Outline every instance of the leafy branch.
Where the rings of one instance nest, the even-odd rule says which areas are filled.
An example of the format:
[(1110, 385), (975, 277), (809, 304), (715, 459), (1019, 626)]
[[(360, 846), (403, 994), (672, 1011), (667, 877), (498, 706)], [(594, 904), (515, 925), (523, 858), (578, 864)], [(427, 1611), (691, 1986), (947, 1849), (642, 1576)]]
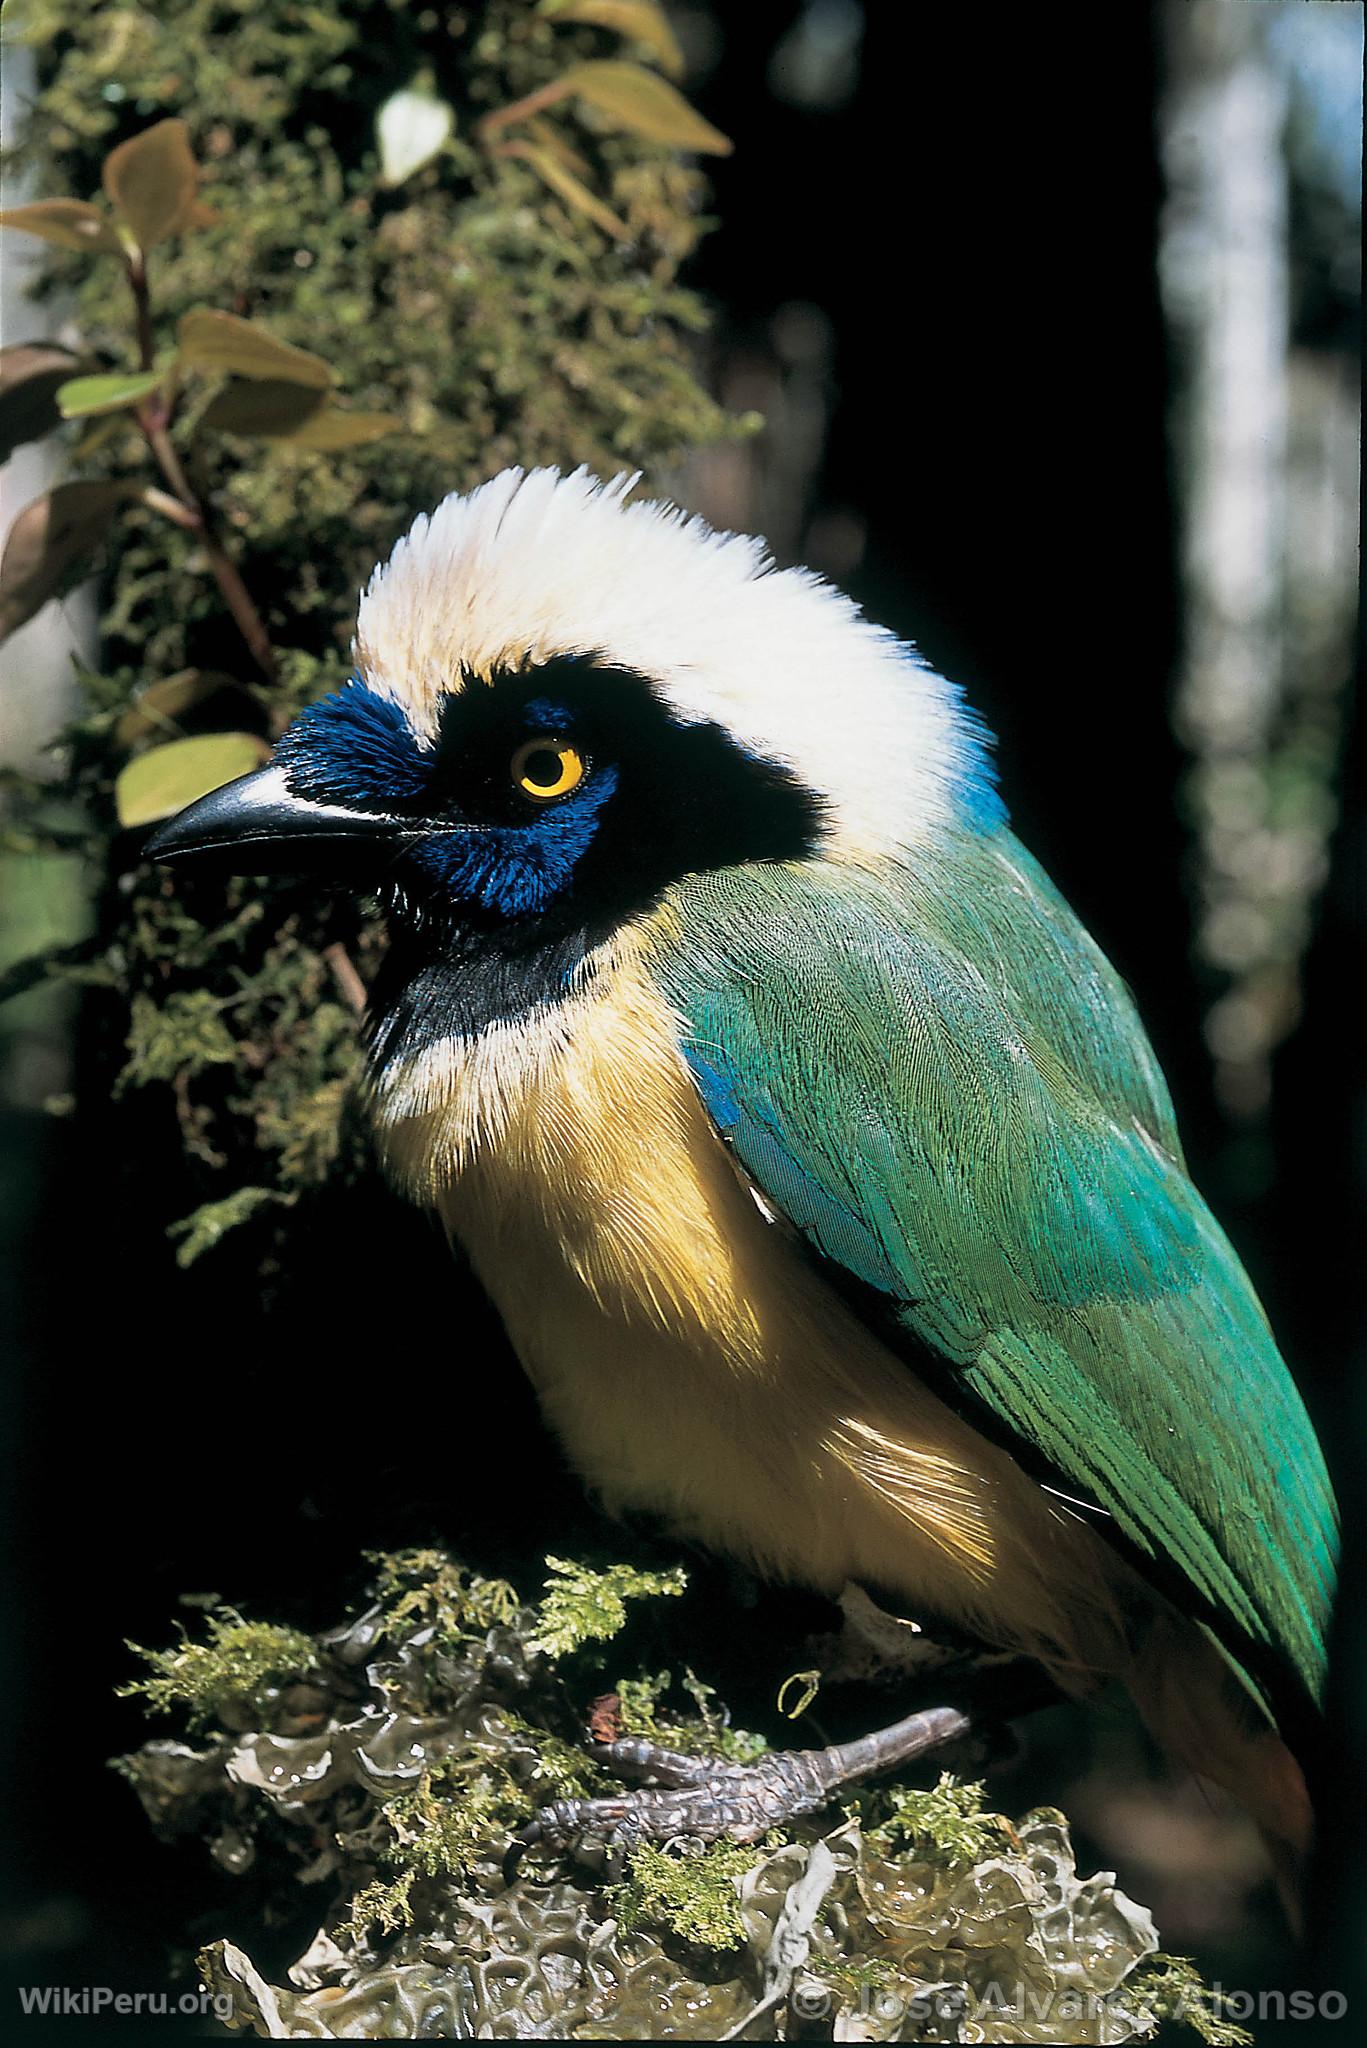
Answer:
[[(183, 119), (163, 120), (111, 151), (103, 165), (103, 188), (113, 210), (73, 199), (44, 200), (0, 212), (0, 223), (65, 249), (111, 257), (122, 265), (132, 300), (138, 368), (134, 372), (101, 370), (54, 381), (55, 344), (24, 345), (10, 352), (3, 394), (5, 424), (30, 439), (58, 422), (122, 414), (136, 424), (167, 488), (121, 481), (65, 484), (45, 493), (20, 513), (0, 564), (0, 641), (28, 619), (90, 556), (121, 507), (135, 501), (197, 537), (204, 559), (259, 671), (269, 683), (276, 679), (277, 662), (265, 625), (221, 537), (213, 504), (192, 488), (172, 431), (183, 406), (186, 373), (229, 379), (199, 416), (198, 428), (255, 434), (305, 447), (354, 445), (392, 432), (403, 424), (395, 415), (347, 412), (331, 403), (333, 372), (324, 359), (279, 340), (258, 323), (210, 308), (185, 314), (178, 324), (176, 348), (158, 359), (149, 270), (150, 252), (172, 237), (210, 225), (218, 218), (198, 198), (200, 173)], [(38, 403), (39, 382), (53, 411)]]
[[(16, 970), (13, 987), (80, 981), (101, 1021), (94, 1075), (78, 1089), (82, 1106), (116, 1120), (134, 1157), (144, 1132), (178, 1126), (180, 1170), (163, 1151), (147, 1205), (164, 1212), (182, 1265), (239, 1236), (263, 1277), (288, 1272), (315, 1194), (364, 1170), (364, 1130), (346, 1108), (360, 1061), (355, 1017), (384, 950), (379, 923), (355, 900), (206, 880), (187, 891), (137, 863), (129, 835), (257, 763), (298, 708), (343, 678), (358, 586), (418, 509), (510, 462), (652, 468), (695, 444), (744, 434), (696, 382), (687, 337), (706, 323), (678, 271), (705, 227), (702, 180), (687, 154), (718, 145), (675, 89), (681, 55), (657, 0), (481, 0), (477, 35), (386, 0), (404, 32), (376, 39), (373, 0), (275, 14), (186, 0), (117, 15), (79, 0), (26, 0), (22, 35), (35, 49), (42, 112), (18, 147), (44, 197), (1, 218), (47, 243), (53, 260), (36, 285), (66, 291), (78, 333), (0, 350), (0, 453), (54, 431), (70, 443), (71, 471), (25, 511), (0, 571), (0, 638), (105, 556), (99, 665), (77, 668), (83, 705), (63, 735), (57, 778), (12, 789), (5, 853), (63, 846), (102, 875), (98, 935), (77, 959), (56, 948)], [(626, 93), (614, 115), (594, 63)], [(554, 82), (539, 112), (524, 103)]]

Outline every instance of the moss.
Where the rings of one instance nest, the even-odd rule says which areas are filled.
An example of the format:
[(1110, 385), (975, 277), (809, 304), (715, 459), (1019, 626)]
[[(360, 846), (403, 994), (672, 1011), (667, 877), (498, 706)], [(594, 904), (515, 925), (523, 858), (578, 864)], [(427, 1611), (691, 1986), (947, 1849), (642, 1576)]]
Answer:
[[(1198, 2026), (1212, 2043), (1238, 2043), (1187, 1963), (1159, 1956), (1152, 1920), (1103, 1873), (1081, 1877), (1063, 1817), (1044, 1811), (1008, 1824), (982, 1810), (981, 1788), (943, 1779), (931, 1790), (862, 1796), (869, 1826), (834, 1811), (813, 1814), (761, 1844), (635, 1848), (620, 1882), (605, 1881), (591, 1857), (538, 1855), (510, 1884), (501, 1869), (509, 1836), (548, 1800), (588, 1798), (615, 1785), (576, 1738), (602, 1680), (585, 1645), (571, 1661), (549, 1659), (538, 1646), (540, 1610), (438, 1550), (376, 1558), (369, 1596), (349, 1621), (312, 1639), (306, 1684), (256, 1693), (256, 1720), (234, 1693), (225, 1734), (210, 1730), (198, 1745), (153, 1740), (121, 1765), (160, 1834), (202, 1837), (223, 1869), (255, 1872), (254, 1942), (279, 1957), (280, 1929), (293, 1926), (310, 1959), (303, 1983), (266, 1985), (243, 1950), (222, 1941), (203, 1952), (207, 1979), (252, 2030), (329, 2035), (577, 2039), (798, 2039), (811, 2031), (813, 1979), (823, 1986), (836, 2038), (891, 2037), (912, 2032), (916, 2000), (930, 1991), (954, 2027), (975, 2013), (1014, 2038), (1035, 2011), (1067, 2015), (1070, 1999), (1087, 2001), (1072, 2039), (1151, 2039), (1168, 2015)], [(615, 1709), (679, 1747), (678, 1728), (714, 1742), (727, 1711), (681, 1654), (692, 1616), (661, 1573), (650, 1637), (682, 1679), (633, 1664), (625, 1637), (611, 1652), (622, 1674)], [(187, 1681), (184, 1645), (151, 1659), (179, 1713), (203, 1703), (201, 1675)], [(813, 1913), (811, 1851), (824, 1839), (829, 1885)], [(789, 1984), (796, 1919), (809, 1930), (810, 1953)], [(243, 1928), (251, 1908), (241, 1892), (223, 1921)], [(1004, 1985), (1024, 2007), (1021, 2020), (1001, 2012)], [(248, 1624), (220, 1609), (210, 1635)], [(316, 1902), (317, 1934), (298, 1926), (305, 1902)], [(671, 1715), (670, 1694), (698, 1710)]]
[(393, 1839), (380, 1853), (401, 1878), (425, 1877), (464, 1883), (470, 1879), (477, 1859), (491, 1840), (507, 1836), (530, 1817), (534, 1805), (503, 1765), (487, 1768), (467, 1757), (445, 1759), (425, 1775), (417, 1788), (384, 1802), (382, 1820)]
[(1247, 2030), (1220, 2016), (1218, 1994), (1205, 1984), (1195, 1964), (1190, 1959), (1161, 1953), (1153, 1955), (1127, 1985), (1128, 2000), (1136, 2009), (1147, 2010), (1159, 2024), (1171, 2023), (1185, 2026), (1211, 2048), (1252, 2048), (1255, 2037)]
[(222, 1003), (208, 991), (190, 991), (173, 997), (160, 1008), (145, 994), (133, 998), (127, 1039), (128, 1059), (122, 1074), (123, 1086), (137, 1086), (174, 1080), (182, 1074), (190, 1078), (212, 1065), (236, 1063), (238, 1047), (221, 1014)]
[(857, 1794), (850, 1810), (858, 1812), (871, 1845), (886, 1854), (931, 1849), (950, 1865), (971, 1865), (1006, 1848), (1011, 1826), (1003, 1816), (984, 1811), (984, 1786), (979, 1782), (963, 1782), (943, 1771), (933, 1789), (919, 1789), (897, 1785), (879, 1785)]
[(192, 1730), (220, 1724), (236, 1725), (245, 1715), (269, 1713), (275, 1695), (283, 1682), (304, 1677), (316, 1667), (315, 1647), (309, 1637), (293, 1629), (247, 1620), (230, 1607), (222, 1607), (207, 1618), (208, 1641), (194, 1642), (186, 1636), (170, 1650), (151, 1650), (131, 1642), (128, 1646), (149, 1666), (149, 1675), (132, 1680), (120, 1689), (120, 1696), (143, 1698), (151, 1710), (159, 1714), (182, 1713)]
[[(684, 1754), (712, 1755), (736, 1763), (750, 1763), (769, 1748), (765, 1738), (758, 1733), (732, 1727), (714, 1688), (700, 1680), (686, 1665), (677, 1680), (671, 1672), (619, 1678), (612, 1696), (617, 1727), (622, 1735), (642, 1737)], [(695, 1710), (690, 1716), (661, 1708), (665, 1695), (676, 1688), (689, 1694)]]
[(681, 1567), (659, 1572), (619, 1564), (600, 1571), (550, 1556), (546, 1561), (551, 1574), (537, 1616), (534, 1640), (541, 1653), (559, 1659), (587, 1642), (611, 1639), (625, 1626), (627, 1599), (682, 1594), (687, 1580)]
[(414, 1926), (414, 1915), (411, 1894), (418, 1877), (416, 1870), (408, 1870), (392, 1880), (374, 1880), (355, 1895), (346, 1916), (337, 1926), (336, 1936), (339, 1941), (362, 1944), (376, 1931), (383, 1937)]
[(176, 1263), (183, 1268), (188, 1267), (259, 1210), (290, 1199), (276, 1190), (257, 1186), (243, 1186), (221, 1200), (204, 1204), (190, 1216), (169, 1227), (168, 1234), (177, 1244)]
[(393, 1553), (368, 1553), (367, 1561), (375, 1571), (374, 1587), (387, 1635), (400, 1640), (416, 1628), (431, 1629), (436, 1647), (454, 1649), (496, 1626), (511, 1623), (518, 1613), (519, 1597), (514, 1587), (502, 1578), (486, 1578), (467, 1570), (443, 1551), (433, 1548), (411, 1548)]
[(630, 1853), (628, 1879), (611, 1893), (613, 1908), (626, 1931), (645, 1925), (670, 1932), (691, 1946), (722, 1953), (739, 1948), (745, 1937), (737, 1882), (754, 1866), (759, 1853), (754, 1846), (718, 1842), (681, 1855), (644, 1843)]

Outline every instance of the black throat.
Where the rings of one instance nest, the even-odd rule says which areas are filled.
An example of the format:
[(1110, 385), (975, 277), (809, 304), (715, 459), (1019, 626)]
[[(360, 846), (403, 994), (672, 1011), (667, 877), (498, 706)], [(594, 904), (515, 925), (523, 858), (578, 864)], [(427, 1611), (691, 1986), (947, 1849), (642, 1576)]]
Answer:
[(607, 929), (592, 933), (583, 926), (551, 933), (509, 927), (487, 929), (439, 927), (414, 931), (391, 919), (391, 944), (372, 988), (366, 1041), (372, 1066), (382, 1068), (396, 1060), (410, 1058), (443, 1039), (474, 1039), (495, 1024), (516, 1022), (566, 999), (593, 945), (610, 936)]

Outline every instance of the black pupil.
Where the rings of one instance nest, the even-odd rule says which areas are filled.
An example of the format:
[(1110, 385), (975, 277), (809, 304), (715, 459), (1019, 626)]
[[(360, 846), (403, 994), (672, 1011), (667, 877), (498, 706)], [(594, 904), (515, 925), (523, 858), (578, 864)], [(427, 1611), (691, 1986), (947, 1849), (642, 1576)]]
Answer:
[(562, 760), (558, 751), (548, 747), (537, 749), (526, 758), (522, 771), (523, 780), (539, 788), (551, 787), (562, 778)]

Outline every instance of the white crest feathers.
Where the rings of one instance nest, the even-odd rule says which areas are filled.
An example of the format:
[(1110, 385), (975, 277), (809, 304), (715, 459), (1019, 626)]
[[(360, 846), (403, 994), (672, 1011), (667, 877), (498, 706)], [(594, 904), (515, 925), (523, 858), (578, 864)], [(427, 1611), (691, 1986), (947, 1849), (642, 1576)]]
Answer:
[(355, 657), (369, 686), (400, 704), (421, 738), (433, 735), (442, 697), (475, 677), (564, 655), (590, 655), (647, 677), (680, 719), (715, 721), (746, 749), (790, 768), (829, 805), (835, 850), (856, 854), (915, 843), (988, 786), (980, 730), (953, 687), (889, 632), (867, 621), (850, 600), (809, 570), (775, 568), (759, 539), (715, 531), (668, 504), (625, 501), (637, 478), (514, 468), (420, 516), (367, 585), (359, 610)]

